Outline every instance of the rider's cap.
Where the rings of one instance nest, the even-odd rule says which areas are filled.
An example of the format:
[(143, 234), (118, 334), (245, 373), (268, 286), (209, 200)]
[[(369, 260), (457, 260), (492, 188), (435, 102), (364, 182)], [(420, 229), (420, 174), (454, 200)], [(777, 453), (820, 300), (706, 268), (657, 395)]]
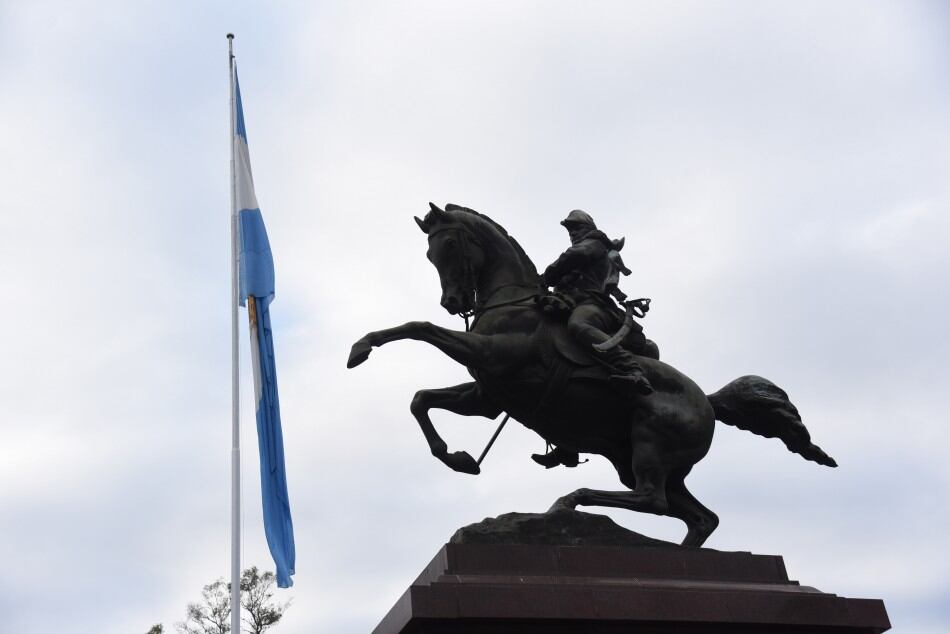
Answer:
[(587, 226), (593, 229), (597, 229), (595, 223), (592, 217), (585, 212), (579, 209), (575, 209), (568, 214), (568, 215), (560, 224), (566, 227), (570, 224), (581, 225)]

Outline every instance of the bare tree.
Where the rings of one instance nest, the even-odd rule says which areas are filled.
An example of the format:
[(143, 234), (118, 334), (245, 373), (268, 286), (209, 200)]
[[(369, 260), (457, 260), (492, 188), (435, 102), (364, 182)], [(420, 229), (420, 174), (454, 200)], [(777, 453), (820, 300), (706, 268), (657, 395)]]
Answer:
[[(280, 621), (290, 604), (289, 600), (282, 603), (273, 600), (273, 590), (276, 580), (275, 575), (270, 572), (261, 572), (254, 566), (243, 571), (240, 584), (241, 592), (241, 605), (245, 613), (242, 618), (243, 624), (250, 629), (241, 628), (250, 634), (262, 634)], [(229, 634), (231, 609), (230, 596), (231, 584), (219, 579), (203, 587), (201, 602), (187, 604), (187, 620), (175, 624), (179, 634)], [(162, 634), (163, 630), (160, 624), (153, 627), (147, 634)]]
[(271, 572), (260, 573), (257, 567), (253, 566), (243, 572), (241, 580), (241, 602), (246, 614), (242, 619), (243, 623), (249, 627), (250, 634), (262, 634), (268, 629), (280, 621), (291, 602), (280, 603), (273, 600), (273, 590), (275, 582), (275, 575)]
[(190, 603), (187, 607), (187, 617), (185, 621), (176, 623), (176, 628), (180, 634), (228, 634), (231, 629), (229, 621), (230, 615), (230, 585), (221, 578), (202, 588), (202, 600), (197, 603)]

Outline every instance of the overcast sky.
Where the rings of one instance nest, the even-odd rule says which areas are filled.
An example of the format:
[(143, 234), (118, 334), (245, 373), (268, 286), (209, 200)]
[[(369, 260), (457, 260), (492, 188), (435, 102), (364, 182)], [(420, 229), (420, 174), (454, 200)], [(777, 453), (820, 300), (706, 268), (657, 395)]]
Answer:
[[(943, 633), (950, 616), (948, 423), (950, 270), (950, 12), (942, 2), (345, 2), (225, 3), (0, 1), (0, 281), (4, 350), (0, 371), (0, 608), (10, 632), (144, 633), (156, 621), (171, 629), (204, 584), (229, 573), (229, 432), (228, 95), (226, 32), (234, 31), (257, 192), (277, 261), (277, 298), (272, 309), (299, 572), (281, 632), (367, 633), (457, 527), (509, 511), (539, 511), (575, 487), (617, 488), (613, 470), (600, 457), (574, 470), (543, 470), (528, 458), (545, 443), (520, 425), (508, 425), (477, 477), (454, 473), (432, 458), (407, 406), (416, 389), (462, 383), (466, 371), (419, 342), (393, 343), (354, 371), (344, 369), (349, 345), (366, 332), (417, 318), (461, 329), (438, 305), (439, 285), (412, 215), (423, 215), (429, 200), (472, 206), (504, 224), (542, 268), (569, 244), (558, 222), (571, 208), (584, 208), (611, 236), (627, 236), (627, 293), (655, 300), (644, 327), (665, 358), (711, 393), (740, 374), (760, 373), (787, 389), (816, 441), (840, 462), (834, 471), (789, 454), (780, 443), (719, 425), (710, 454), (689, 476), (690, 488), (723, 520), (708, 547), (784, 555), (791, 578), (842, 596), (883, 598), (898, 632)], [(262, 531), (246, 335), (242, 332), (244, 432), (244, 562), (271, 567)], [(434, 414), (451, 448), (477, 454), (495, 429), (491, 421)], [(686, 531), (677, 520), (609, 511), (621, 525), (678, 542)]]

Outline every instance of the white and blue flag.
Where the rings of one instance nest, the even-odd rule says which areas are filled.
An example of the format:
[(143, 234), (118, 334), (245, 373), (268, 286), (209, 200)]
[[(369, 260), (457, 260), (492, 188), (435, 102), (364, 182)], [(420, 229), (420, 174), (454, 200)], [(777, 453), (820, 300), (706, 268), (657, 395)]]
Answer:
[(235, 68), (234, 82), (235, 126), (234, 130), (235, 202), (238, 224), (239, 260), (239, 302), (248, 307), (256, 405), (256, 419), (259, 445), (264, 528), (269, 549), (275, 562), (277, 583), (282, 589), (293, 585), (291, 577), (295, 572), (295, 545), (288, 496), (276, 376), (276, 370), (269, 307), (275, 295), (274, 263), (264, 223), (254, 190), (241, 97)]

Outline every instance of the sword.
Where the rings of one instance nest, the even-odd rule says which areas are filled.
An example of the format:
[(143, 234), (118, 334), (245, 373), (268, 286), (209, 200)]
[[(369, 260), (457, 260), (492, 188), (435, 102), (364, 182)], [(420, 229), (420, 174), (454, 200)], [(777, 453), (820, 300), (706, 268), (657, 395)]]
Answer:
[(634, 317), (643, 318), (649, 310), (651, 299), (647, 298), (641, 298), (633, 300), (624, 301), (625, 315), (624, 321), (620, 329), (609, 339), (602, 343), (592, 345), (598, 352), (605, 352), (614, 348), (622, 342), (633, 326), (633, 321)]

